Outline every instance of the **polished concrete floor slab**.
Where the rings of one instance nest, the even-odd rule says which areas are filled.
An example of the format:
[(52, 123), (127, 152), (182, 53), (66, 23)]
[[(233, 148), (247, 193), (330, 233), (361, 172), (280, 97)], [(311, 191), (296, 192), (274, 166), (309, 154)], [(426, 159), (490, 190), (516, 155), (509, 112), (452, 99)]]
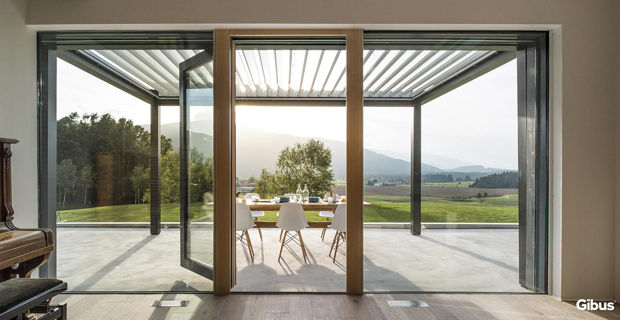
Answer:
[[(423, 230), (422, 236), (413, 236), (405, 229), (365, 229), (364, 246), (365, 250), (364, 261), (365, 289), (371, 292), (402, 291), (520, 292), (526, 292), (518, 284), (518, 230)], [(68, 282), (71, 291), (212, 291), (212, 282), (180, 266), (180, 229), (163, 229), (161, 235), (151, 236), (147, 228), (58, 228), (58, 277)], [(335, 231), (329, 230), (323, 241), (320, 236), (321, 229), (307, 229), (302, 232), (306, 245), (308, 261), (304, 263), (301, 249), (297, 240), (290, 242), (284, 247), (281, 261), (277, 262), (280, 246), (278, 229), (262, 229), (263, 241), (256, 230), (251, 230), (250, 235), (255, 253), (254, 262), (250, 258), (247, 247), (237, 241), (237, 284), (233, 290), (239, 292), (345, 292), (346, 249), (343, 245), (339, 251), (335, 262), (328, 256)], [(211, 229), (192, 228), (193, 253), (202, 260), (209, 260), (212, 235)]]

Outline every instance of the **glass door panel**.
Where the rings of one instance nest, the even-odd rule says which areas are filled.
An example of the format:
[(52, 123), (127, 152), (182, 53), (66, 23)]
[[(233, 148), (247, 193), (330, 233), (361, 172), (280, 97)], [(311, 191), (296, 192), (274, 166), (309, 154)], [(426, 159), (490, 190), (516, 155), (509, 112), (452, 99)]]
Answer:
[(181, 266), (213, 280), (213, 79), (209, 70), (212, 70), (212, 52), (204, 51), (180, 64), (180, 83), (181, 129), (180, 135), (181, 211)]

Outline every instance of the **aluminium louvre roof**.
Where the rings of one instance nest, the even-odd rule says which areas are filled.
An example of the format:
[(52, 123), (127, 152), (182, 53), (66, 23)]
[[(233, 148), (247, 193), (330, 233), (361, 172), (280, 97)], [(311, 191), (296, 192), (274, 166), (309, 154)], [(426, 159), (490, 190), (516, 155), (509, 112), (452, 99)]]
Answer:
[[(327, 50), (238, 49), (236, 57), (237, 97), (244, 100), (261, 99), (343, 99), (346, 95), (346, 51), (337, 49)], [(364, 50), (364, 97), (382, 99), (412, 99), (438, 86), (498, 52), (496, 51), (449, 50)], [(131, 78), (148, 90), (157, 90), (160, 96), (175, 97), (179, 95), (179, 63), (197, 54), (201, 50), (79, 50), (92, 57), (104, 61), (119, 72)], [(192, 88), (213, 88), (213, 64), (210, 62), (190, 73)]]

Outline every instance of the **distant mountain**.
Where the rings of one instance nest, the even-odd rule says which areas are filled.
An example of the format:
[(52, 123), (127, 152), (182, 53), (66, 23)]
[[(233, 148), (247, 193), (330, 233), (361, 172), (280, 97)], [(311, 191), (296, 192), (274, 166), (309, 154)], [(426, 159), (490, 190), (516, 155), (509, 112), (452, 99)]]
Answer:
[(471, 172), (482, 173), (496, 173), (500, 172), (517, 171), (515, 170), (502, 169), (492, 168), (487, 168), (483, 166), (479, 165), (471, 165), (469, 166), (463, 166), (451, 169), (444, 170), (444, 171), (449, 172), (462, 172), (467, 173)]
[(411, 153), (409, 152), (396, 152), (388, 150), (372, 149), (367, 149), (374, 152), (386, 155), (393, 158), (406, 161), (410, 161), (411, 159)]
[[(422, 160), (424, 163), (442, 170), (446, 170), (452, 168), (463, 166), (469, 166), (474, 164), (454, 158), (441, 156), (433, 154), (427, 153), (422, 153)], [(389, 156), (393, 158), (407, 161), (411, 160), (411, 152), (396, 152), (388, 150), (372, 149), (372, 151)]]
[[(244, 178), (252, 176), (258, 177), (263, 167), (272, 173), (275, 169), (275, 165), (279, 152), (286, 146), (291, 146), (297, 143), (303, 143), (312, 138), (266, 132), (251, 128), (239, 126), (237, 133), (237, 176)], [(377, 175), (406, 174), (410, 173), (410, 162), (388, 156), (365, 148), (364, 153), (364, 169), (365, 175)], [(344, 178), (346, 174), (346, 146), (344, 142), (319, 138), (314, 138), (322, 141), (332, 152), (332, 161), (335, 177)], [(203, 131), (201, 132), (192, 132), (192, 145), (207, 156), (212, 156), (212, 136), (205, 133), (211, 130), (201, 123), (210, 121), (195, 121), (190, 124), (193, 129)], [(161, 124), (161, 133), (172, 140), (174, 148), (179, 148), (179, 124), (175, 123)], [(433, 166), (422, 164), (422, 172), (441, 172), (442, 170)]]
[[(279, 152), (286, 146), (291, 146), (297, 143), (303, 143), (312, 138), (267, 132), (252, 128), (239, 126), (237, 132), (237, 177), (246, 178), (251, 176), (258, 177), (263, 167), (272, 173), (275, 169), (275, 165)], [(402, 159), (402, 155), (397, 158), (372, 150), (364, 149), (364, 176), (378, 175), (409, 174), (411, 169), (410, 162)], [(192, 145), (208, 157), (212, 155), (212, 137), (209, 133), (213, 130), (206, 124), (212, 122), (208, 120), (191, 121), (192, 131)], [(344, 142), (319, 138), (314, 138), (323, 142), (332, 152), (332, 163), (336, 178), (344, 178), (346, 174), (346, 146)], [(422, 173), (477, 173), (486, 174), (510, 171), (502, 169), (488, 168), (478, 165), (461, 166), (453, 169), (443, 170), (436, 166), (422, 163)], [(161, 124), (161, 133), (172, 140), (174, 148), (179, 148), (179, 124), (175, 123)], [(461, 162), (460, 160), (437, 156), (433, 159), (443, 158), (452, 161)], [(430, 158), (424, 154), (423, 159)], [(149, 126), (144, 126), (149, 130)]]
[(466, 166), (470, 166), (474, 165), (474, 164), (454, 158), (441, 156), (433, 154), (427, 153), (422, 153), (422, 160), (426, 163), (442, 169), (443, 170), (447, 170), (451, 168)]

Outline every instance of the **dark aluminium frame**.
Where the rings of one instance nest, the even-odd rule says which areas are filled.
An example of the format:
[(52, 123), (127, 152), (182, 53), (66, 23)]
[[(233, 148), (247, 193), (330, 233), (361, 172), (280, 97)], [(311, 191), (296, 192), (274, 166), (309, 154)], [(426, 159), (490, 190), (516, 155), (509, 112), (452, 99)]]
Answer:
[[(455, 49), (464, 50), (486, 49), (497, 50), (497, 54), (471, 66), (456, 76), (412, 99), (364, 99), (365, 106), (397, 106), (413, 108), (412, 153), (411, 165), (412, 183), (411, 210), (411, 234), (420, 235), (422, 231), (421, 212), (421, 112), (423, 105), (515, 58), (518, 66), (519, 167), (519, 276), (521, 285), (535, 292), (546, 293), (548, 289), (548, 242), (549, 216), (548, 212), (549, 160), (548, 32), (468, 32), (464, 31), (418, 32), (386, 32), (364, 31), (365, 48), (407, 48), (437, 50)], [(156, 91), (146, 89), (100, 59), (83, 53), (78, 49), (106, 48), (167, 49), (187, 48), (205, 50), (212, 42), (212, 32), (43, 32), (38, 34), (38, 77), (39, 143), (38, 147), (39, 173), (39, 225), (56, 231), (56, 95), (56, 58), (70, 59), (73, 64), (86, 70), (94, 70), (93, 74), (151, 104), (151, 134), (158, 139), (151, 139), (151, 199), (156, 199), (151, 206), (151, 234), (160, 233), (159, 178), (159, 108), (163, 105), (180, 105), (178, 97), (160, 97)], [(256, 99), (247, 101), (257, 105), (288, 105), (292, 103), (308, 105), (345, 106), (345, 99), (309, 99)], [(40, 269), (43, 277), (56, 277), (56, 257), (54, 251), (48, 263)], [(260, 43), (271, 47), (282, 43)]]
[(213, 266), (209, 266), (191, 258), (191, 233), (189, 217), (190, 209), (190, 186), (189, 167), (190, 160), (188, 156), (191, 149), (190, 144), (189, 128), (190, 120), (189, 107), (186, 92), (188, 88), (188, 72), (213, 60), (213, 46), (209, 46), (206, 50), (182, 62), (179, 69), (180, 74), (179, 78), (180, 84), (179, 98), (181, 118), (180, 127), (181, 127), (180, 138), (180, 204), (181, 242), (180, 240), (181, 266), (182, 266), (213, 281)]
[[(179, 106), (179, 97), (160, 96), (158, 92), (145, 87), (99, 57), (80, 50), (98, 49), (184, 49), (205, 50), (212, 45), (213, 37), (212, 32), (39, 32), (37, 38), (38, 138), (38, 154), (39, 172), (38, 176), (39, 192), (39, 226), (51, 229), (56, 235), (56, 181), (57, 147), (56, 96), (56, 74), (57, 58), (61, 58), (83, 70), (151, 105), (150, 188), (150, 233), (155, 236), (161, 232), (161, 222), (160, 177), (161, 166), (160, 115), (162, 106)], [(41, 277), (55, 278), (57, 274), (57, 254), (55, 249), (50, 256), (49, 261), (40, 268)]]

